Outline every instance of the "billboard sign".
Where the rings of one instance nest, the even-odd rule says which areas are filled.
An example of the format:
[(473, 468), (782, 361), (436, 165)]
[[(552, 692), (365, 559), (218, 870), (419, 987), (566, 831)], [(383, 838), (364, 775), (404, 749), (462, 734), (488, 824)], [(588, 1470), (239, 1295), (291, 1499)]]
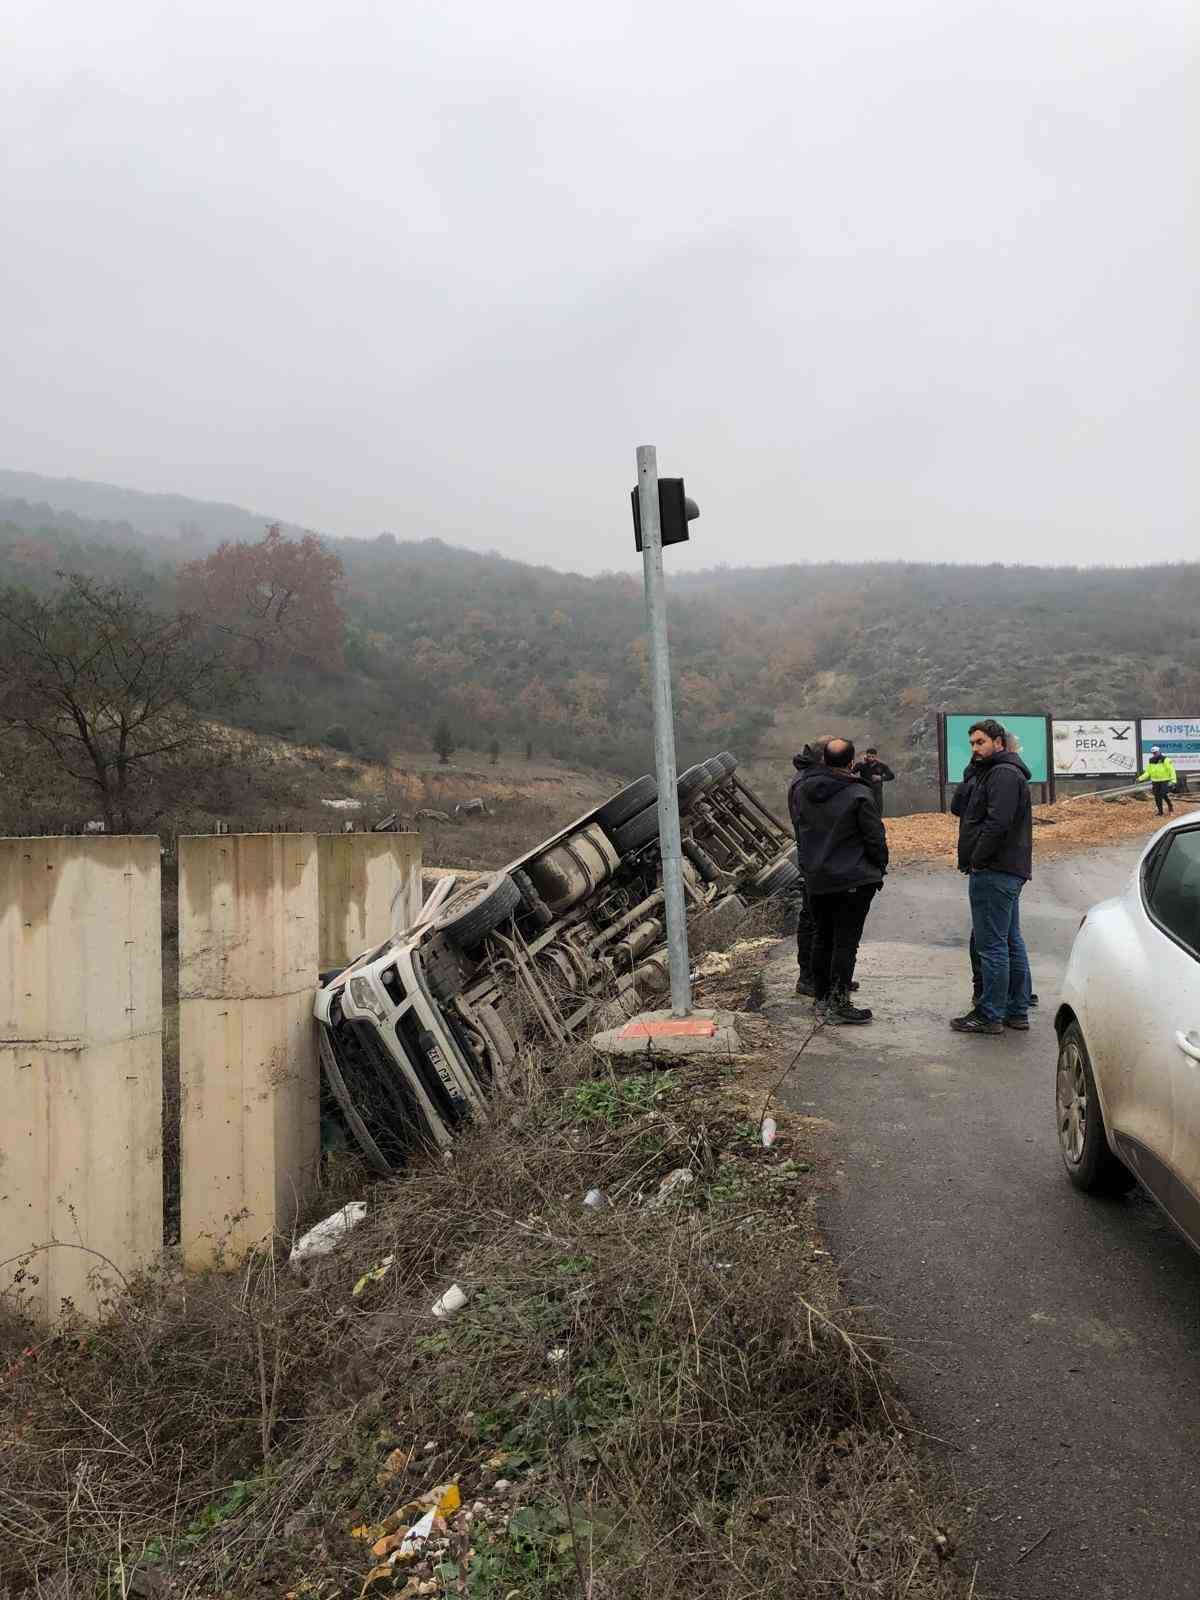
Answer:
[(1145, 763), (1152, 747), (1157, 745), (1178, 771), (1200, 772), (1200, 719), (1170, 718), (1166, 719), (1143, 719), (1141, 723), (1141, 762)]
[[(946, 751), (946, 775), (950, 783), (957, 783), (971, 758), (968, 731), (973, 723), (993, 716), (1006, 729), (1009, 750), (1019, 755), (1029, 770), (1032, 782), (1045, 783), (1049, 777), (1047, 722), (1045, 716), (1009, 715), (988, 711), (960, 714), (946, 713), (944, 718)], [(1198, 752), (1200, 752), (1200, 735), (1198, 735)]]
[(1134, 779), (1138, 770), (1139, 755), (1135, 722), (1129, 719), (1071, 720), (1054, 719), (1053, 724), (1053, 770), (1059, 776), (1093, 776), (1124, 775)]

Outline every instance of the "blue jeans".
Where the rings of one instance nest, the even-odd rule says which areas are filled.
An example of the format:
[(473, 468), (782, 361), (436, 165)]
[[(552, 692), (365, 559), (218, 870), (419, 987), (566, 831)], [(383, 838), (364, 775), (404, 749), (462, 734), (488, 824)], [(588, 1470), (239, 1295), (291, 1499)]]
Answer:
[(974, 935), (982, 971), (983, 989), (977, 1010), (988, 1022), (1027, 1017), (1030, 1002), (1031, 978), (1028, 957), (1020, 926), (1019, 899), (1025, 880), (1013, 874), (985, 869), (969, 873), (969, 897)]

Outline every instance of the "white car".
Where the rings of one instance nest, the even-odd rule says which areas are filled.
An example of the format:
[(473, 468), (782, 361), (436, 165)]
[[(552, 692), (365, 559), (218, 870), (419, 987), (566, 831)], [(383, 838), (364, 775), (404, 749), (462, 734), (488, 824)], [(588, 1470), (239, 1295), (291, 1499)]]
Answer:
[(1080, 1190), (1115, 1193), (1138, 1181), (1193, 1245), (1200, 1251), (1200, 817), (1193, 815), (1172, 823), (1153, 838), (1124, 894), (1089, 909), (1076, 935), (1055, 1020), (1059, 1043), (1056, 1102), (1060, 1147), (1069, 1178)]

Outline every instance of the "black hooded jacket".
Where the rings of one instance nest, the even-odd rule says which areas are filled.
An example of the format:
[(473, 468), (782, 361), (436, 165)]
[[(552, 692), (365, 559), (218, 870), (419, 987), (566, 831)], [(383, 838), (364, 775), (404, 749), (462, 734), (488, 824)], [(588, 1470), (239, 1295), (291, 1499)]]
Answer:
[(1009, 873), (1027, 880), (1032, 877), (1032, 801), (1029, 785), (1030, 771), (1014, 752), (1001, 751), (986, 760), (972, 762), (964, 772), (963, 781), (952, 802), (952, 810), (959, 816), (958, 865), (961, 871), (985, 869)]
[(814, 767), (823, 767), (823, 752), (806, 744), (801, 752), (793, 756), (793, 765), (798, 775), (790, 784), (788, 794), (788, 808), (796, 838), (801, 868), (803, 851), (801, 838), (802, 824), (799, 808), (799, 788), (802, 776)]
[(886, 832), (869, 784), (850, 771), (811, 763), (794, 782), (789, 793), (789, 807), (796, 821), (799, 855), (809, 894), (817, 895), (881, 884), (889, 862)]

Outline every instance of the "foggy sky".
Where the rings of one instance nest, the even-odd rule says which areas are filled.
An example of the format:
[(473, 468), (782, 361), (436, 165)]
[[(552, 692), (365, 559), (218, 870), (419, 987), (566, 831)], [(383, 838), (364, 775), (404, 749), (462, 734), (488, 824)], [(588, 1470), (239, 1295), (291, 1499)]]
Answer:
[(237, 0), (7, 0), (0, 17), (0, 465), (227, 500), (333, 533), (429, 536), (581, 571), (635, 566), (628, 503), (637, 444), (657, 443), (661, 471), (684, 475), (704, 514), (672, 566), (810, 559), (1143, 561), (1197, 556), (1196, 205), (1200, 16), (1191, 0), (765, 0), (566, 4), (561, 0)]

